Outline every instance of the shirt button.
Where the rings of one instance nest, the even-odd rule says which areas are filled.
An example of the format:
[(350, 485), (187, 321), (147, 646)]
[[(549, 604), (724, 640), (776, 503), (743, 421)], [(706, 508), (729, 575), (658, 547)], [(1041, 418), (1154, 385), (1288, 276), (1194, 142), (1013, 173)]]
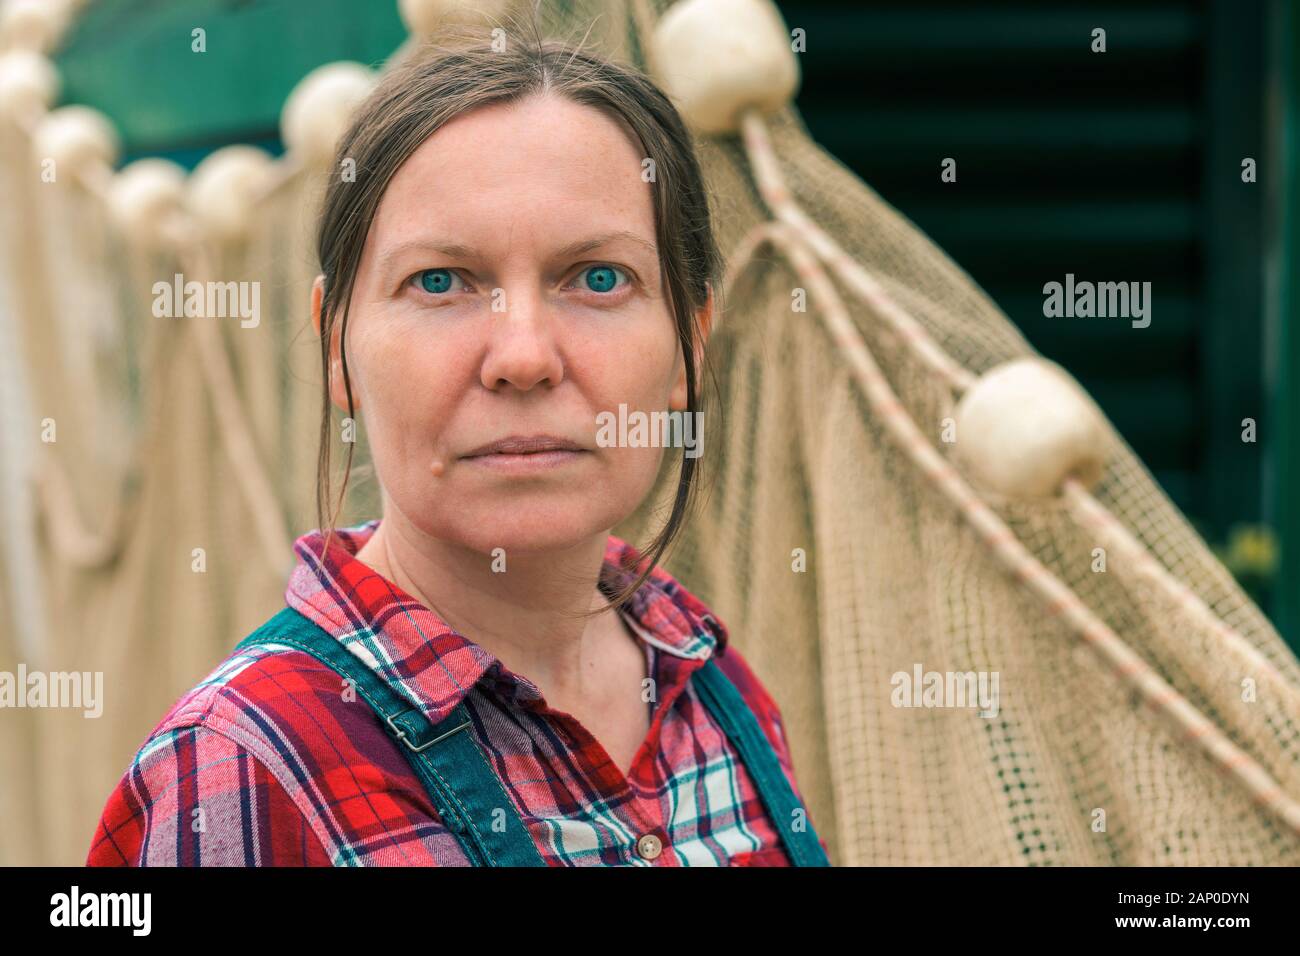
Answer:
[(638, 854), (643, 858), (647, 860), (653, 860), (657, 858), (662, 851), (662, 842), (659, 837), (652, 833), (648, 833), (639, 838), (636, 845)]

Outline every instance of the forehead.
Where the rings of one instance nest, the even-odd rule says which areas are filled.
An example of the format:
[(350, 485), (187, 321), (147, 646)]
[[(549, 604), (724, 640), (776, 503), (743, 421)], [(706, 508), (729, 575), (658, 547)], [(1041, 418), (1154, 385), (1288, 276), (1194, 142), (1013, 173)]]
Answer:
[(625, 228), (655, 242), (652, 185), (642, 179), (644, 152), (627, 124), (591, 107), (556, 96), (532, 96), (520, 102), (492, 104), (455, 118), (424, 141), (393, 176), (377, 210), (371, 234), (376, 253), (395, 243), (432, 235), (503, 252), (507, 240), (560, 245), (582, 235)]

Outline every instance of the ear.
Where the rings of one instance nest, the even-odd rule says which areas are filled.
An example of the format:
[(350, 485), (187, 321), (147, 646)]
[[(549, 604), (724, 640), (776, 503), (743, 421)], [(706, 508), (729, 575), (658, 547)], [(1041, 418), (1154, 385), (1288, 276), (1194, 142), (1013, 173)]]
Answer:
[[(330, 330), (331, 337), (329, 371), (329, 380), (330, 397), (333, 404), (346, 414), (348, 410), (347, 392), (343, 380), (341, 362), (341, 343), (340, 330), (332, 324)], [(318, 275), (313, 282), (310, 299), (313, 326), (319, 339), (321, 333), (323, 316), (322, 311), (324, 288), (324, 275)], [(353, 388), (353, 410), (359, 410), (361, 401), (355, 388)]]
[(310, 295), (310, 305), (312, 322), (318, 339), (320, 337), (322, 316), (321, 314), (324, 290), (324, 274), (318, 274), (313, 283)]
[[(708, 291), (705, 304), (696, 312), (699, 334), (694, 353), (696, 377), (695, 389), (698, 400), (702, 380), (702, 361), (705, 347), (713, 325), (714, 317), (714, 297), (712, 284), (708, 284)], [(681, 359), (677, 378), (671, 391), (669, 404), (670, 410), (686, 411), (687, 399), (685, 361)]]

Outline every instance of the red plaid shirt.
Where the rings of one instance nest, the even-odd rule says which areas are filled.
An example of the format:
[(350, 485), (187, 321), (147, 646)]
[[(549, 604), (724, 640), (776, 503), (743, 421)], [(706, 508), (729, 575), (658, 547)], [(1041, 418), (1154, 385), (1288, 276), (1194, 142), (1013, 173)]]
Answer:
[[(354, 556), (380, 523), (376, 520), (338, 531), (327, 554), (319, 530), (297, 539), (298, 562), (286, 591), (286, 602), (333, 635), (436, 724), (463, 700), (473, 722), (471, 728), (548, 865), (789, 865), (789, 859), (737, 752), (697, 695), (688, 677), (713, 656), (754, 711), (798, 796), (778, 708), (704, 605), (658, 567), (630, 604), (627, 619), (643, 645), (656, 691), (648, 743), (626, 777), (588, 730), (571, 717), (548, 707), (536, 685), (454, 631), (435, 614)], [(343, 692), (340, 677), (309, 654), (270, 643), (232, 653), (178, 701), (149, 735), (106, 803), (86, 865), (467, 865), (455, 835), (444, 827), (410, 764), (365, 701)], [(620, 558), (635, 552), (610, 535), (601, 581), (615, 582)], [(637, 841), (647, 833), (660, 837), (663, 851), (651, 861), (638, 855)]]

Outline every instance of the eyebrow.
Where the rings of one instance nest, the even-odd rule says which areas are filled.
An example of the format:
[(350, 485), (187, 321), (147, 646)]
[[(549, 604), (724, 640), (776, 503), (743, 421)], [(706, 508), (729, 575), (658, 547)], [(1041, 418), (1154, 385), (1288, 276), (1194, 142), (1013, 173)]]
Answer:
[[(482, 257), (478, 250), (461, 243), (419, 239), (403, 242), (382, 254), (377, 264), (380, 270), (386, 271), (393, 261), (409, 251), (418, 250), (439, 253), (451, 258), (473, 259)], [(622, 241), (632, 242), (639, 245), (657, 257), (657, 245), (630, 231), (621, 230), (600, 234), (568, 244), (556, 253), (557, 259), (578, 255), (607, 244)]]

